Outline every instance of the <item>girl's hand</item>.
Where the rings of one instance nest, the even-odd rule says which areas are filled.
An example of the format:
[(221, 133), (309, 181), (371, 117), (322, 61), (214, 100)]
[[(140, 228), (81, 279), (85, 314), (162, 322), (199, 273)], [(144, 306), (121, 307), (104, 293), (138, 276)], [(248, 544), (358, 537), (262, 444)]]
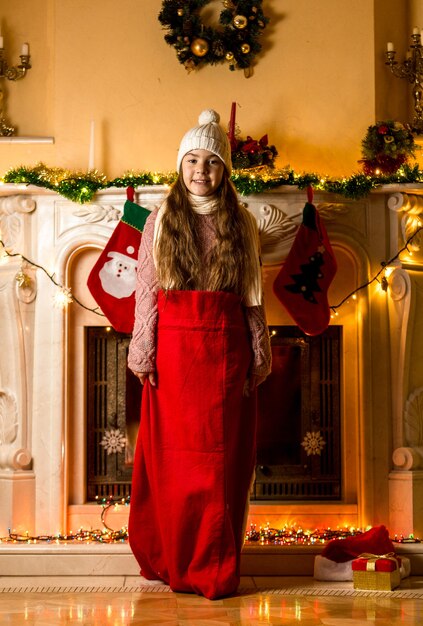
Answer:
[(155, 372), (134, 372), (136, 371), (132, 372), (138, 377), (143, 386), (147, 378), (152, 386), (156, 386), (156, 376)]

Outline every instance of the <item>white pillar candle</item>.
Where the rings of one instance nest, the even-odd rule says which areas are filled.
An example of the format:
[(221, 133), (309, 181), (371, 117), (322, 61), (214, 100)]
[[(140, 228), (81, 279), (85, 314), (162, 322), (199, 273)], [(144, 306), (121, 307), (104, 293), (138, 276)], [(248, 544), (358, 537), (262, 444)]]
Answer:
[(3, 35), (2, 37), (0, 34), (0, 49), (3, 49), (4, 45)]
[(94, 120), (91, 120), (90, 129), (89, 155), (88, 164), (88, 170), (92, 170), (94, 169), (94, 165), (95, 143), (95, 124)]
[(414, 27), (413, 30), (413, 35), (419, 34), (419, 29), (418, 27)]
[(29, 45), (28, 43), (24, 43), (23, 45), (22, 43), (21, 54), (22, 55), (28, 56), (29, 54)]
[(387, 42), (387, 51), (390, 52), (394, 51), (394, 46), (393, 42)]

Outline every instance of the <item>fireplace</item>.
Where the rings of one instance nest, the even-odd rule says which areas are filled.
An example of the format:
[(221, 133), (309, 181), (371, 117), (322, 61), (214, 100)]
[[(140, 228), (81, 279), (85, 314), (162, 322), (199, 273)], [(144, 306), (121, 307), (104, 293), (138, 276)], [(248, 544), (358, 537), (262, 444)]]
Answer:
[[(388, 291), (375, 283), (359, 291), (357, 300), (345, 301), (325, 334), (314, 340), (299, 333), (273, 293), (272, 285), (295, 237), (307, 194), (294, 188), (281, 188), (242, 199), (257, 219), (261, 231), (265, 296), (275, 355), (275, 375), (260, 387), (261, 419), (256, 482), (251, 495), (250, 520), (257, 523), (268, 522), (275, 527), (291, 522), (307, 527), (389, 524), (392, 532), (423, 534), (423, 454), (421, 401), (423, 385), (422, 356), (423, 332), (417, 312), (423, 307), (423, 258), (418, 241), (386, 270)], [(104, 383), (101, 378), (105, 338), (114, 336), (106, 320), (89, 309), (96, 307), (86, 287), (86, 279), (122, 212), (125, 190), (110, 189), (100, 192), (90, 204), (79, 206), (50, 191), (4, 184), (0, 190), (0, 234), (11, 252), (20, 252), (53, 274), (56, 281), (68, 287), (88, 308), (71, 305), (64, 310), (51, 305), (57, 288), (45, 273), (25, 264), (19, 256), (0, 258), (0, 438), (0, 536), (10, 528), (42, 534), (82, 526), (99, 527), (99, 510), (93, 499), (109, 491), (100, 464), (117, 456), (102, 445), (106, 430), (120, 430), (128, 441), (112, 474), (118, 495), (128, 494), (138, 405), (124, 421), (119, 404), (134, 389), (123, 365), (128, 338), (117, 338), (114, 350), (117, 355), (116, 383), (108, 401), (114, 406), (99, 423), (88, 402), (94, 386), (97, 410), (104, 401)], [(388, 186), (361, 200), (350, 200), (325, 193), (315, 193), (315, 202), (326, 226), (338, 263), (338, 272), (328, 295), (334, 305), (380, 270), (380, 261), (390, 259), (402, 246), (423, 209), (422, 190)], [(166, 189), (158, 186), (137, 189), (136, 202), (150, 209), (161, 201)], [(286, 368), (295, 373), (294, 384), (278, 394)], [(23, 290), (14, 279), (23, 267), (33, 280)], [(88, 362), (87, 351), (96, 355), (97, 363)], [(115, 355), (107, 354), (106, 361), (114, 363)], [(115, 522), (124, 524), (127, 511)]]
[[(342, 326), (330, 326), (325, 333), (316, 337), (307, 336), (295, 326), (271, 326), (270, 330), (273, 362), (272, 374), (258, 389), (257, 465), (250, 500), (255, 501), (340, 501), (342, 497), (340, 410), (340, 361)], [(127, 352), (130, 336), (114, 331), (110, 326), (86, 327), (85, 343), (86, 347), (87, 453), (86, 501), (90, 502), (111, 496), (124, 499), (131, 495), (132, 465), (139, 422), (142, 388), (138, 380), (126, 366)]]

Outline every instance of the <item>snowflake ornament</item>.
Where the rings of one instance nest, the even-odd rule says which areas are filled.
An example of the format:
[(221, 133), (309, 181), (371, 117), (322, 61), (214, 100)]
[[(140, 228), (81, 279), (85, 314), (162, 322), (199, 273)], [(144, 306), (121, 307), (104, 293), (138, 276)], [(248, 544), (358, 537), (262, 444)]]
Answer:
[(104, 435), (100, 443), (104, 448), (107, 452), (108, 456), (113, 453), (117, 453), (122, 452), (125, 447), (127, 440), (119, 429), (111, 429), (105, 431)]
[(321, 452), (326, 443), (320, 434), (320, 431), (316, 431), (310, 432), (308, 431), (305, 436), (303, 441), (301, 444), (304, 448), (308, 456), (313, 455), (321, 455)]

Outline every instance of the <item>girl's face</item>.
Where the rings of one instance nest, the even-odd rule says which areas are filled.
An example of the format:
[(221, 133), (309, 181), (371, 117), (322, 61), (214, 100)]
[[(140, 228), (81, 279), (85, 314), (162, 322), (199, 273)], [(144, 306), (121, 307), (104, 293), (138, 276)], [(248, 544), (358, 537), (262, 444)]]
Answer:
[(193, 195), (204, 196), (212, 195), (218, 188), (222, 180), (225, 167), (221, 159), (212, 152), (202, 149), (196, 149), (185, 154), (182, 160), (182, 175), (184, 183), (187, 188)]

